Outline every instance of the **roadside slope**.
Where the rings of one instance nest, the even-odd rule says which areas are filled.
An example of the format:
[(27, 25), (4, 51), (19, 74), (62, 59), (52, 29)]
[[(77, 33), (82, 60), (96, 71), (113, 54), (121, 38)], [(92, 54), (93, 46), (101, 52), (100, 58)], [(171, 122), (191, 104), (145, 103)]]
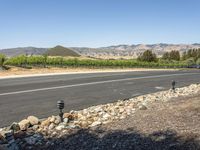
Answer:
[(161, 102), (156, 102), (149, 106), (147, 110), (141, 110), (123, 120), (120, 120), (95, 128), (83, 130), (76, 132), (71, 135), (61, 137), (59, 145), (55, 145), (52, 149), (61, 149), (63, 148), (72, 150), (79, 149), (101, 149), (99, 150), (107, 149), (112, 150), (110, 149), (128, 150), (137, 149), (158, 150), (163, 149), (167, 150), (171, 149), (182, 150), (196, 150), (200, 149), (200, 95), (190, 98), (186, 97), (176, 98), (173, 100), (165, 103)]

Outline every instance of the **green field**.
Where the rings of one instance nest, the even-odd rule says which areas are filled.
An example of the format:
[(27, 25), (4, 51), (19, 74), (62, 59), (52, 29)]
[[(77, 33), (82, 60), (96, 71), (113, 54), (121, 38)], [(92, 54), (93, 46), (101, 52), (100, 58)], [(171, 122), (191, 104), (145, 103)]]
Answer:
[(179, 68), (186, 67), (187, 63), (183, 61), (167, 61), (159, 60), (156, 62), (148, 62), (138, 61), (137, 59), (121, 60), (109, 60), (89, 59), (71, 58), (59, 57), (55, 57), (35, 56), (29, 56), (21, 55), (23, 56), (18, 56), (10, 58), (5, 61), (4, 65), (14, 66), (21, 67), (46, 67), (50, 66), (55, 67), (80, 67), (99, 68), (106, 68), (104, 67), (111, 68), (117, 67), (120, 68), (137, 68), (141, 67), (148, 68)]

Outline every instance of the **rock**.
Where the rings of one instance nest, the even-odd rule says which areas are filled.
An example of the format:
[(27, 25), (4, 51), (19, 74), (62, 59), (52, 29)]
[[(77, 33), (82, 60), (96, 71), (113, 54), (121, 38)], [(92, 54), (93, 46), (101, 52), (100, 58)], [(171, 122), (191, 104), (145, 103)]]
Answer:
[(0, 132), (0, 140), (2, 140), (4, 138), (2, 134)]
[(61, 130), (65, 128), (66, 126), (62, 124), (58, 126), (54, 129), (61, 131), (59, 130)]
[(96, 121), (94, 122), (89, 126), (91, 127), (98, 126), (96, 125), (101, 125), (102, 123), (100, 121)]
[(50, 124), (48, 129), (51, 130), (55, 128), (55, 124), (53, 123)]
[(86, 121), (82, 121), (79, 123), (82, 128), (84, 128), (88, 127), (88, 122)]
[[(4, 143), (5, 141), (5, 139), (1, 133), (0, 134), (0, 144)], [(1, 149), (0, 148), (0, 150), (1, 150)]]
[(20, 130), (27, 130), (27, 129), (30, 125), (30, 124), (29, 120), (25, 119), (19, 122)]
[(63, 118), (68, 118), (69, 120), (73, 120), (77, 118), (78, 116), (74, 114), (68, 113), (64, 113), (63, 116)]
[(33, 125), (37, 125), (39, 123), (39, 119), (37, 117), (33, 116), (29, 116), (27, 119), (33, 127)]
[(71, 109), (70, 114), (73, 114), (77, 111), (72, 110)]
[(32, 127), (33, 130), (37, 130), (39, 127), (39, 125), (35, 125)]
[(64, 121), (66, 123), (70, 122), (69, 121), (69, 119), (68, 118), (64, 118), (63, 122)]
[(141, 110), (146, 110), (147, 108), (145, 105), (141, 104), (140, 104), (138, 108)]
[(53, 131), (55, 132), (52, 132), (51, 136), (55, 137), (57, 134), (57, 132)]
[(125, 119), (127, 117), (123, 115), (119, 117), (121, 118), (119, 119)]
[(18, 123), (14, 122), (10, 125), (9, 130), (13, 130), (15, 132), (20, 130), (20, 127)]
[(56, 117), (54, 116), (52, 116), (49, 121), (52, 123), (54, 123), (56, 119)]
[(124, 108), (119, 108), (119, 112), (120, 114), (124, 112)]
[(42, 120), (41, 127), (49, 126), (51, 122), (50, 123), (49, 119), (47, 119), (43, 121)]
[(106, 113), (102, 116), (103, 120), (108, 120), (111, 116), (107, 113)]
[(95, 106), (97, 107), (93, 110), (97, 113), (98, 113), (102, 111), (102, 108), (99, 106)]
[(81, 127), (77, 125), (69, 125), (71, 126), (67, 126), (66, 128), (72, 129), (76, 129), (74, 128), (78, 129)]
[(58, 125), (60, 122), (61, 124), (61, 118), (58, 116), (56, 116), (56, 118), (54, 122), (54, 123)]

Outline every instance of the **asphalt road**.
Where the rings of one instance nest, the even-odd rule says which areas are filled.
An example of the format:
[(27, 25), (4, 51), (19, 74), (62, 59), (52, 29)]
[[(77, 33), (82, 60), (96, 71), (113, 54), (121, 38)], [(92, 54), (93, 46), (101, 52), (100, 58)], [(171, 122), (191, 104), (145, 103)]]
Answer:
[(25, 118), (30, 115), (34, 115), (40, 118), (47, 117), (54, 114), (58, 114), (58, 110), (56, 107), (56, 102), (59, 100), (65, 100), (65, 111), (73, 110), (77, 110), (88, 107), (94, 105), (117, 101), (117, 100), (122, 99), (133, 97), (140, 95), (167, 89), (171, 88), (171, 81), (173, 80), (177, 81), (177, 87), (180, 87), (194, 83), (200, 82), (200, 70), (191, 70), (189, 71), (152, 71), (126, 72), (104, 73), (75, 74), (61, 75), (48, 76), (34, 77), (30, 77), (6, 79), (0, 79), (0, 126), (2, 127), (10, 124), (15, 121), (19, 121)]

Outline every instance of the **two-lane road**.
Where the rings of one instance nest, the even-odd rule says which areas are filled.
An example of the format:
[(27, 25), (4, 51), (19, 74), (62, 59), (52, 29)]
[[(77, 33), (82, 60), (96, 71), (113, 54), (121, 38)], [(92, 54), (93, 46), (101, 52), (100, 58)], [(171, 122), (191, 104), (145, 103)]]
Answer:
[(128, 72), (103, 73), (75, 74), (60, 75), (35, 77), (13, 78), (9, 79), (0, 79), (0, 127), (8, 125), (14, 121), (18, 121), (30, 115), (35, 115), (41, 118), (58, 113), (56, 106), (56, 102), (59, 100), (65, 100), (65, 111), (82, 109), (83, 108), (94, 105), (111, 102), (115, 101), (119, 99), (123, 99), (153, 92), (161, 90), (165, 90), (170, 88), (172, 79), (178, 82), (177, 86), (179, 87), (187, 85), (194, 83), (200, 82), (200, 70), (191, 70), (189, 71), (150, 71)]

